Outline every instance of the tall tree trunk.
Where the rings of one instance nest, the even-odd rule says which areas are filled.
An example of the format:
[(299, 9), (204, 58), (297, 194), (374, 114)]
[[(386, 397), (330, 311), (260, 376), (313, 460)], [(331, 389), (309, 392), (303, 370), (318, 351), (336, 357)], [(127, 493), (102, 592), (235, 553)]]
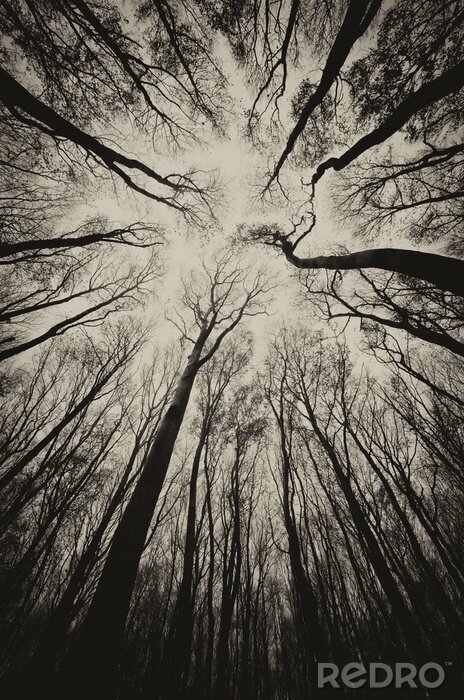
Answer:
[(206, 499), (208, 522), (209, 562), (206, 597), (207, 613), (207, 638), (205, 654), (205, 672), (206, 684), (204, 690), (204, 696), (205, 700), (210, 700), (212, 696), (213, 662), (214, 656), (215, 626), (214, 601), (214, 588), (215, 560), (216, 546), (214, 534), (214, 522), (212, 504), (212, 480), (207, 466), (205, 464)]
[(34, 693), (41, 697), (47, 697), (60, 651), (64, 648), (67, 634), (75, 612), (75, 603), (78, 593), (82, 588), (99, 551), (104, 534), (127, 491), (130, 476), (138, 453), (140, 449), (140, 442), (137, 438), (131, 455), (117, 487), (97, 527), (71, 575), (66, 588), (56, 607), (52, 612), (45, 626), (36, 649), (26, 668), (22, 673), (20, 679), (16, 681), (13, 696), (19, 700), (25, 700), (31, 697)]
[(240, 538), (241, 534), (239, 488), (239, 475), (240, 453), (239, 441), (237, 437), (236, 454), (232, 472), (232, 486), (230, 495), (232, 524), (232, 532), (229, 552), (227, 552), (227, 541), (225, 545), (223, 560), (222, 585), (221, 605), (216, 653), (216, 675), (214, 685), (214, 698), (220, 698), (226, 700), (230, 697), (229, 680), (229, 640), (233, 614), (239, 587), (241, 571), (241, 548)]
[(292, 514), (289, 491), (291, 466), (282, 425), (278, 425), (281, 432), (281, 450), (283, 470), (282, 478), (283, 490), (282, 500), (284, 515), (284, 522), (287, 534), (291, 569), (299, 608), (304, 622), (305, 636), (308, 647), (308, 651), (314, 661), (329, 659), (329, 650), (325, 634), (320, 621), (317, 599), (311, 583), (308, 577), (303, 564), (298, 533)]
[(403, 634), (407, 652), (416, 657), (416, 661), (424, 658), (427, 654), (427, 646), (418, 630), (413, 616), (386, 562), (378, 542), (365, 516), (353, 490), (349, 477), (345, 475), (334, 448), (319, 426), (315, 415), (307, 395), (305, 393), (304, 402), (310, 422), (317, 437), (324, 448), (333, 467), (338, 482), (344, 496), (360, 539), (369, 555), (369, 559), (391, 608), (393, 614)]
[(96, 590), (88, 612), (64, 666), (60, 686), (60, 693), (65, 692), (68, 698), (79, 700), (83, 697), (105, 700), (113, 698), (115, 680), (131, 598), (146, 537), (165, 478), (196, 375), (200, 367), (199, 362), (202, 350), (211, 330), (205, 323), (201, 329), (187, 364), (179, 381), (172, 401), (161, 422), (135, 488), (117, 528)]
[(195, 548), (196, 544), (196, 508), (197, 486), (201, 455), (206, 441), (208, 426), (208, 417), (203, 420), (202, 429), (193, 460), (189, 488), (189, 498), (184, 550), (182, 578), (174, 609), (166, 646), (163, 664), (165, 675), (165, 682), (162, 689), (169, 698), (184, 697), (189, 673), (193, 634), (193, 613), (192, 586)]
[[(317, 598), (312, 584), (304, 567), (299, 535), (292, 510), (290, 491), (291, 475), (291, 467), (290, 456), (287, 447), (283, 423), (279, 416), (280, 443), (282, 460), (282, 484), (283, 488), (282, 501), (285, 527), (287, 535), (290, 564), (296, 597), (297, 616), (296, 625), (300, 627), (300, 634), (305, 648), (302, 652), (302, 659), (299, 670), (304, 677), (305, 692), (310, 692), (317, 697), (321, 692), (317, 687), (315, 670), (317, 661), (328, 661), (332, 659), (326, 633), (321, 623), (321, 615)], [(323, 691), (324, 697), (332, 698), (334, 689), (328, 688)]]

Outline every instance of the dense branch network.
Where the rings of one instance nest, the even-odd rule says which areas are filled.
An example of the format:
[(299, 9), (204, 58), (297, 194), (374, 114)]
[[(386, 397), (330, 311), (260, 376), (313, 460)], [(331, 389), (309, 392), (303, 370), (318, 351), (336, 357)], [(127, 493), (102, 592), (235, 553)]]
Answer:
[[(0, 695), (13, 700), (189, 700), (302, 700), (345, 695), (343, 688), (318, 688), (317, 663), (330, 660), (340, 668), (355, 658), (363, 671), (374, 660), (403, 659), (408, 668), (433, 658), (443, 664), (445, 697), (460, 697), (464, 683), (464, 550), (462, 534), (464, 428), (464, 270), (462, 232), (462, 28), (464, 13), (458, 0), (348, 0), (143, 0), (128, 4), (107, 0), (0, 0), (2, 47), (0, 199)], [(220, 165), (231, 192), (219, 201), (213, 180), (204, 172), (220, 153), (233, 154)], [(265, 194), (250, 213), (248, 163), (266, 172)], [(404, 697), (435, 693), (407, 683)], [(372, 697), (368, 686), (358, 689), (360, 700)]]

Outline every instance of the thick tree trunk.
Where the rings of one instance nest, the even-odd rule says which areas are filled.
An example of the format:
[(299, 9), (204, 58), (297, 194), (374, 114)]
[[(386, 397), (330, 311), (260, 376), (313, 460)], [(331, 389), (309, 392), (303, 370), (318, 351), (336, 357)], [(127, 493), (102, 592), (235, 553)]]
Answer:
[(453, 293), (460, 296), (464, 296), (464, 260), (436, 254), (404, 249), (389, 248), (369, 249), (348, 254), (300, 258), (293, 253), (292, 246), (287, 242), (282, 242), (282, 249), (289, 261), (295, 266), (302, 269), (322, 269), (357, 270), (371, 268), (375, 268), (402, 274), (429, 282), (439, 289)]
[(126, 156), (103, 144), (98, 140), (73, 124), (35, 97), (6, 71), (0, 67), (0, 83), (2, 87), (0, 91), (0, 100), (16, 117), (18, 108), (34, 121), (28, 120), (28, 123), (41, 129), (52, 135), (61, 137), (73, 142), (87, 151), (97, 156), (110, 168), (114, 170), (117, 163), (128, 168), (139, 170), (163, 185), (174, 187), (173, 183), (161, 176), (149, 167), (137, 160)]
[(173, 400), (162, 421), (146, 459), (139, 479), (115, 533), (94, 597), (76, 640), (64, 665), (60, 690), (60, 694), (78, 700), (84, 697), (97, 700), (109, 700), (113, 698), (115, 680), (131, 598), (146, 537), (165, 478), (199, 365), (200, 354), (210, 331), (205, 325), (201, 331), (185, 369), (179, 381)]
[(66, 588), (59, 602), (46, 623), (37, 647), (27, 667), (15, 685), (15, 690), (12, 696), (17, 700), (26, 700), (35, 694), (44, 699), (48, 697), (50, 686), (59, 654), (65, 645), (67, 634), (75, 612), (75, 603), (77, 595), (82, 588), (99, 551), (104, 534), (122, 501), (127, 490), (129, 480), (140, 446), (137, 440), (127, 465), (116, 489), (102, 517), (98, 526), (81, 556), (70, 578)]
[[(0, 258), (4, 258), (32, 251), (36, 251), (71, 248), (85, 247), (97, 243), (108, 241), (125, 243), (124, 238), (125, 233), (130, 234), (131, 230), (115, 229), (116, 230), (103, 233), (88, 234), (75, 237), (69, 236), (63, 236), (54, 238), (34, 239), (25, 240), (17, 243), (0, 243)], [(14, 264), (15, 260), (6, 261), (6, 264)]]

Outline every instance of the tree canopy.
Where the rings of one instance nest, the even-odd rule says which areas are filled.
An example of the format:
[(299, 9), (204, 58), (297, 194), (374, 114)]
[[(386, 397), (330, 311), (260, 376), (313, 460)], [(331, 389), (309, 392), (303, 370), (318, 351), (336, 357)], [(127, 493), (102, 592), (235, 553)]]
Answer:
[[(0, 553), (0, 691), (3, 698), (58, 700), (278, 700), (352, 696), (350, 685), (320, 687), (319, 664), (371, 664), (438, 664), (446, 678), (435, 692), (418, 673), (401, 688), (402, 697), (457, 697), (464, 684), (463, 422), (464, 294), (463, 196), (464, 12), (459, 0), (130, 0), (0, 0), (0, 287)], [(368, 700), (372, 693), (367, 676), (356, 692)]]

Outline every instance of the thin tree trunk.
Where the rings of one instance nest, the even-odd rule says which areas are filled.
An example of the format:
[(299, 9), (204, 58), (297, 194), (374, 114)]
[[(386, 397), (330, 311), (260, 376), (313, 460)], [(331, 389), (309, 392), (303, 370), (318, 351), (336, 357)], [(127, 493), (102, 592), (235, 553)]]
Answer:
[(59, 423), (9, 469), (5, 473), (0, 479), (0, 491), (10, 484), (13, 479), (34, 459), (39, 455), (41, 451), (55, 439), (82, 411), (88, 407), (97, 396), (100, 390), (109, 382), (121, 365), (119, 362), (106, 374), (98, 381), (94, 385), (90, 391), (70, 410), (66, 414)]
[(327, 159), (318, 166), (312, 178), (312, 184), (315, 185), (329, 168), (339, 171), (344, 168), (366, 151), (374, 146), (382, 143), (405, 125), (408, 120), (420, 110), (457, 91), (464, 86), (464, 60), (459, 63), (429, 82), (424, 84), (416, 91), (411, 94), (375, 129), (360, 139), (350, 148), (340, 156)]
[[(239, 445), (237, 440), (235, 463), (232, 472), (231, 515), (233, 519), (231, 540), (229, 553), (226, 548), (223, 557), (223, 567), (221, 605), (216, 653), (216, 676), (214, 684), (214, 698), (220, 698), (226, 700), (230, 697), (229, 680), (229, 640), (234, 609), (239, 587), (241, 571), (240, 514), (239, 491), (239, 466), (240, 458)], [(227, 548), (227, 540), (224, 547)]]
[(416, 659), (426, 658), (427, 648), (419, 633), (412, 614), (400, 591), (396, 582), (388, 566), (378, 543), (352, 489), (349, 478), (345, 475), (337, 456), (335, 450), (320, 428), (307, 396), (305, 394), (304, 401), (310, 422), (317, 437), (327, 453), (353, 519), (354, 524), (369, 554), (369, 560), (378, 578), (384, 592), (390, 604), (393, 614), (396, 618), (401, 629), (407, 646), (407, 650), (412, 656), (416, 655)]
[[(30, 349), (44, 342), (62, 334), (71, 328), (81, 323), (86, 323), (86, 317), (97, 311), (104, 309), (118, 300), (123, 298), (138, 287), (138, 285), (132, 285), (126, 289), (108, 299), (88, 308), (81, 312), (63, 320), (52, 326), (48, 330), (36, 337), (0, 352), (0, 362), (20, 353)], [(105, 315), (109, 315), (106, 310)]]
[(292, 151), (298, 138), (304, 130), (311, 115), (322, 102), (336, 79), (354, 44), (366, 30), (379, 9), (381, 4), (381, 0), (350, 0), (344, 20), (327, 58), (320, 81), (312, 95), (307, 101), (293, 130), (289, 136), (287, 143), (276, 165), (268, 184), (275, 180), (286, 160)]
[(214, 534), (214, 522), (212, 506), (211, 480), (208, 468), (205, 465), (206, 495), (206, 500), (208, 520), (209, 562), (209, 567), (206, 596), (207, 598), (207, 638), (205, 656), (205, 670), (206, 686), (204, 690), (204, 696), (205, 700), (209, 700), (212, 696), (213, 662), (214, 654), (215, 623), (214, 604), (213, 598), (214, 594), (214, 576), (215, 554), (216, 550)]
[(174, 609), (166, 646), (165, 657), (163, 661), (166, 683), (163, 688), (169, 698), (183, 697), (188, 678), (192, 647), (193, 629), (193, 613), (192, 586), (195, 548), (196, 542), (195, 532), (196, 528), (196, 508), (197, 486), (201, 455), (206, 441), (208, 422), (207, 417), (203, 423), (202, 429), (193, 460), (189, 488), (189, 497), (183, 563), (182, 578)]

